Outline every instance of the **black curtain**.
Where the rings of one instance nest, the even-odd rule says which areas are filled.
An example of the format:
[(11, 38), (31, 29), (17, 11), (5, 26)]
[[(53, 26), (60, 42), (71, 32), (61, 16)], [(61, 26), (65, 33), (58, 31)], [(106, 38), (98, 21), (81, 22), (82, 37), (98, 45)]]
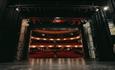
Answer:
[(107, 20), (105, 15), (102, 9), (100, 9), (99, 12), (95, 13), (92, 17), (92, 19), (93, 23), (91, 24), (93, 36), (94, 43), (96, 50), (96, 55), (99, 60), (110, 60), (108, 61), (113, 60), (114, 60), (113, 47), (111, 36), (110, 31), (109, 29)]
[(115, 26), (115, 0), (110, 0), (109, 3), (110, 9), (112, 10), (111, 13), (112, 16), (111, 16), (113, 20)]
[(1, 35), (0, 44), (0, 61), (3, 62), (7, 61), (11, 61), (15, 60), (16, 56), (16, 50), (17, 52), (16, 48), (17, 50), (18, 41), (20, 24), (19, 23), (19, 12), (16, 11), (15, 8), (10, 8), (6, 6), (2, 13), (1, 21), (0, 22), (1, 22), (0, 25), (0, 37)]

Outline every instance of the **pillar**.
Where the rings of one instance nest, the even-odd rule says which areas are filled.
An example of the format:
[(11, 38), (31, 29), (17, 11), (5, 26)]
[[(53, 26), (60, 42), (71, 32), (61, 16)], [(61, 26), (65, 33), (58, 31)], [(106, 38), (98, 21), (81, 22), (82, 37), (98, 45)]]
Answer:
[(28, 48), (29, 44), (29, 40), (30, 32), (28, 21), (28, 19), (23, 19), (21, 24), (20, 33), (18, 44), (17, 53), (17, 57), (16, 55), (18, 61), (19, 60), (24, 60), (28, 58), (28, 50), (29, 46)]
[(95, 49), (92, 37), (92, 34), (90, 24), (91, 24), (89, 20), (83, 25), (86, 36), (87, 39), (85, 40), (87, 40), (88, 48), (89, 51), (88, 52), (91, 59), (95, 59), (96, 58), (95, 53)]
[(88, 45), (87, 36), (85, 31), (85, 27), (84, 29), (83, 24), (85, 23), (81, 23), (79, 26), (79, 28), (81, 31), (82, 43), (83, 43), (84, 55), (85, 57), (83, 58), (88, 59), (90, 58)]

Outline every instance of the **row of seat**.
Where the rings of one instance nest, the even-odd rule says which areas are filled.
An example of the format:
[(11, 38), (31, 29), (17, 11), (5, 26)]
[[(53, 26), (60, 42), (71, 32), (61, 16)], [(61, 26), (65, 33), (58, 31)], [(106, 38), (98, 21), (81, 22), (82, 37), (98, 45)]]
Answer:
[(30, 55), (30, 58), (55, 58), (53, 57), (62, 58), (75, 58), (84, 57), (80, 54), (76, 53), (73, 51), (64, 51), (56, 52), (50, 51), (46, 51), (42, 52), (44, 51), (38, 51), (40, 52), (36, 52), (30, 53), (29, 57)]

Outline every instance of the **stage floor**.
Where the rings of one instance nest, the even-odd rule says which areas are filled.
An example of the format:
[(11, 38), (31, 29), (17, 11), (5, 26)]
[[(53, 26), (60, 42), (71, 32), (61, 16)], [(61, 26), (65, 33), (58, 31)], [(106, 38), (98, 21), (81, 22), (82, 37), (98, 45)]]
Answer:
[(0, 63), (0, 70), (115, 70), (115, 62), (105, 62), (91, 61), (86, 61), (82, 58), (50, 58), (44, 59), (40, 58), (42, 59), (31, 59), (28, 61), (19, 62), (5, 63)]

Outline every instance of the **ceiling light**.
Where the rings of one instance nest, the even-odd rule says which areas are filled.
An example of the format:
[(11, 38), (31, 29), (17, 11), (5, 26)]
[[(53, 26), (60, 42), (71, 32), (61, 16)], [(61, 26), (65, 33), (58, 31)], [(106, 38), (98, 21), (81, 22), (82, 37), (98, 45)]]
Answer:
[(104, 12), (105, 11), (109, 10), (109, 6), (104, 6), (106, 7), (103, 7)]
[(97, 8), (96, 11), (97, 12), (100, 10)]
[(19, 8), (16, 8), (16, 11), (19, 11)]

